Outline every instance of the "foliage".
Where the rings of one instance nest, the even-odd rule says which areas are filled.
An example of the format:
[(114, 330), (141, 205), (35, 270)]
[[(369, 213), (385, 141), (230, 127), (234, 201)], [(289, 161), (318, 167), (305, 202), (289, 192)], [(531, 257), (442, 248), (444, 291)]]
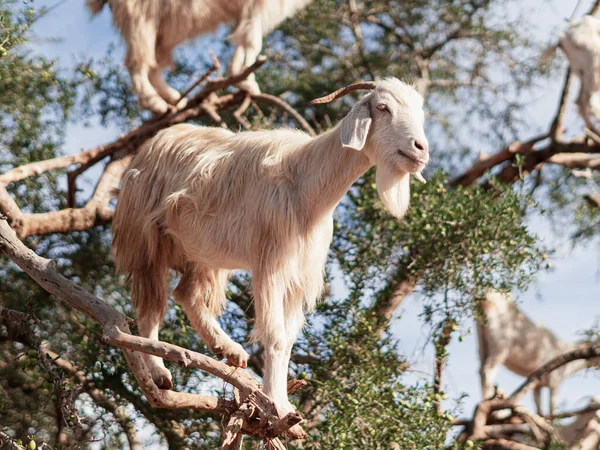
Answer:
[[(432, 171), (427, 185), (412, 185), (412, 207), (403, 222), (390, 218), (375, 194), (373, 173), (369, 172), (358, 181), (337, 212), (334, 238), (327, 277), (343, 277), (346, 291), (342, 295), (325, 297), (294, 348), (292, 375), (309, 379), (310, 384), (293, 398), (306, 414), (309, 434), (303, 449), (373, 448), (444, 449), (453, 408), (439, 415), (432, 406), (440, 397), (428, 383), (406, 385), (406, 360), (397, 351), (397, 340), (387, 332), (388, 322), (375, 314), (404, 280), (413, 279), (424, 302), (423, 316), (433, 330), (450, 317), (463, 321), (474, 311), (473, 302), (487, 288), (524, 288), (547, 258), (523, 223), (530, 198), (493, 182), (481, 187), (449, 189), (446, 174), (464, 166), (464, 154), (473, 151), (472, 137), (497, 147), (516, 136), (527, 91), (538, 78), (531, 56), (539, 44), (531, 41), (522, 18), (502, 22), (502, 11), (511, 0), (417, 0), (357, 2), (357, 13), (352, 13), (346, 0), (318, 0), (272, 34), (265, 52), (284, 54), (256, 75), (263, 91), (275, 94), (289, 93), (286, 98), (319, 129), (326, 129), (350, 108), (351, 98), (316, 108), (307, 101), (350, 81), (388, 75), (412, 78), (430, 77), (427, 101), (438, 166), (448, 172)], [(142, 121), (123, 65), (111, 47), (104, 58), (83, 60), (74, 68), (58, 68), (57, 62), (29, 53), (27, 30), (39, 13), (20, 10), (15, 3), (0, 0), (3, 24), (0, 53), (0, 170), (59, 155), (67, 123), (88, 124), (97, 119), (103, 125), (128, 129)], [(220, 437), (220, 418), (187, 411), (152, 410), (141, 394), (119, 350), (101, 344), (99, 327), (50, 296), (14, 266), (4, 262), (0, 268), (2, 305), (36, 316), (35, 336), (64, 358), (75, 363), (114, 404), (126, 405), (131, 416), (155, 434), (145, 443), (165, 443), (172, 447), (217, 448)], [(56, 387), (14, 329), (0, 331), (0, 424), (25, 443), (28, 434), (54, 446), (57, 427)], [(83, 232), (30, 239), (26, 242), (40, 254), (58, 261), (61, 272), (130, 316), (128, 282), (116, 274), (109, 255), (110, 229), (100, 227)], [(66, 372), (65, 386), (81, 394), (76, 403), (82, 423), (68, 430), (69, 442), (91, 447), (91, 439), (103, 448), (120, 448), (125, 439), (113, 421)], [(232, 280), (229, 307), (221, 322), (237, 341), (248, 342), (253, 314), (248, 274), (236, 273)], [(10, 187), (20, 203), (37, 212), (64, 206), (64, 193), (54, 176), (45, 175)], [(160, 339), (203, 352), (208, 352), (179, 307), (170, 308)], [(201, 373), (171, 366), (176, 390), (231, 395), (229, 388)], [(191, 76), (209, 65), (205, 54), (198, 61), (182, 53), (169, 81), (182, 90), (193, 82)], [(294, 124), (279, 115), (262, 117), (254, 107), (250, 108), (253, 126)], [(260, 349), (251, 344), (251, 367), (259, 374), (262, 367)], [(230, 47), (220, 47), (217, 56), (226, 62)], [(255, 448), (257, 443), (247, 439), (246, 448)]]

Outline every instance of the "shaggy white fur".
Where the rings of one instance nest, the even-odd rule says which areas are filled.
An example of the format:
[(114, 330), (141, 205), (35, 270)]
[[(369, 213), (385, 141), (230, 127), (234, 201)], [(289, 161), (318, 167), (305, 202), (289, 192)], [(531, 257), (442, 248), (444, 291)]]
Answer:
[[(400, 217), (407, 211), (409, 199), (409, 175), (421, 172), (429, 160), (428, 144), (424, 132), (423, 99), (413, 88), (394, 78), (378, 82), (376, 89), (357, 102), (341, 124), (315, 138), (299, 131), (287, 129), (234, 133), (218, 128), (178, 125), (161, 132), (142, 149), (124, 174), (113, 223), (113, 250), (118, 267), (131, 276), (133, 284), (132, 300), (137, 314), (140, 334), (156, 339), (167, 305), (167, 273), (170, 268), (184, 273), (173, 295), (203, 339), (215, 353), (225, 356), (235, 366), (246, 367), (248, 354), (223, 332), (215, 318), (223, 311), (228, 276), (232, 269), (251, 270), (255, 309), (254, 336), (265, 348), (264, 387), (283, 413), (293, 411), (286, 392), (288, 364), (292, 347), (304, 321), (304, 312), (313, 310), (323, 288), (323, 274), (333, 231), (333, 211), (353, 183), (372, 165), (377, 169), (377, 188), (385, 205), (392, 214)], [(160, 358), (149, 356), (147, 362), (158, 387), (171, 388), (171, 377)]]

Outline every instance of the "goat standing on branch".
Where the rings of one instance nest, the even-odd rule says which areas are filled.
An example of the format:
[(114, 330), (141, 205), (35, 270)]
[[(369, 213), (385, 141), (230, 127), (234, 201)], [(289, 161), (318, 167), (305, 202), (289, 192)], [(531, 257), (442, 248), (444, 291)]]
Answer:
[[(322, 290), (326, 259), (333, 232), (333, 211), (351, 186), (369, 167), (376, 166), (377, 191), (385, 206), (397, 218), (403, 217), (409, 205), (409, 175), (420, 173), (429, 161), (428, 143), (424, 133), (423, 99), (415, 89), (393, 78), (373, 83), (361, 83), (337, 92), (330, 100), (358, 88), (374, 90), (354, 105), (341, 123), (314, 139), (303, 132), (288, 129), (235, 133), (219, 128), (178, 125), (158, 133), (138, 154), (124, 175), (113, 222), (113, 250), (118, 267), (131, 276), (133, 284), (132, 299), (142, 336), (158, 339), (158, 331), (167, 307), (167, 272), (171, 268), (184, 274), (174, 292), (175, 301), (181, 304), (194, 327), (213, 352), (226, 357), (231, 365), (246, 367), (248, 354), (221, 329), (216, 319), (224, 307), (228, 276), (233, 269), (251, 270), (256, 314), (253, 337), (262, 343), (265, 353), (264, 392), (273, 399), (282, 415), (293, 411), (286, 392), (288, 364), (292, 347), (304, 323), (304, 312), (313, 310)], [(171, 376), (160, 358), (148, 355), (147, 363), (156, 384), (165, 390), (172, 387)]]
[(587, 128), (598, 134), (598, 129), (592, 121), (591, 116), (600, 122), (600, 106), (595, 95), (600, 89), (600, 21), (591, 15), (587, 15), (578, 20), (571, 21), (566, 29), (560, 36), (558, 44), (549, 48), (542, 57), (542, 62), (546, 62), (554, 56), (556, 48), (560, 48), (567, 58), (570, 64), (570, 71), (580, 79), (580, 90), (576, 101), (579, 113)]
[[(87, 6), (94, 15), (100, 12), (107, 2), (111, 6), (114, 26), (118, 28), (126, 43), (125, 64), (130, 74), (133, 91), (137, 94), (140, 107), (151, 111), (155, 114), (163, 114), (169, 109), (169, 105), (183, 104), (180, 93), (166, 84), (162, 74), (163, 70), (173, 65), (172, 56), (173, 49), (183, 42), (203, 34), (214, 32), (221, 24), (231, 25), (234, 30), (230, 37), (236, 47), (229, 66), (230, 75), (240, 74), (244, 67), (250, 67), (256, 60), (262, 48), (262, 37), (312, 0), (91, 0), (87, 0)], [(253, 94), (261, 93), (253, 74), (239, 86)]]
[[(545, 363), (558, 356), (588, 344), (565, 343), (543, 326), (535, 324), (519, 310), (509, 295), (505, 295), (499, 292), (489, 291), (482, 305), (485, 316), (485, 323), (477, 323), (481, 367), (480, 371), (483, 397), (488, 400), (494, 393), (494, 383), (499, 365), (503, 365), (513, 372), (524, 377), (528, 377)], [(538, 414), (543, 415), (541, 404), (541, 387), (548, 387), (550, 394), (550, 414), (554, 414), (558, 388), (565, 378), (579, 371), (596, 364), (596, 360), (574, 360), (543, 376), (533, 391)]]

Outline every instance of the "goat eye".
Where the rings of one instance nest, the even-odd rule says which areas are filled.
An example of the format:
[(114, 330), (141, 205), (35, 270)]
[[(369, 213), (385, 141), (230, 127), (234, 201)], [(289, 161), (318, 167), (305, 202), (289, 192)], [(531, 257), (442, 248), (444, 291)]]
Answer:
[(377, 104), (377, 109), (382, 110), (380, 111), (385, 111), (389, 113), (392, 113), (386, 104), (379, 104), (378, 106)]

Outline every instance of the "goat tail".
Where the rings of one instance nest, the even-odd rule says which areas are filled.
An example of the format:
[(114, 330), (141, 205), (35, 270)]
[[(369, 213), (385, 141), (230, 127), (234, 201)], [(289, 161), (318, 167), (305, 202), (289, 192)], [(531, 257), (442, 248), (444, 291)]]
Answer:
[(556, 52), (560, 45), (560, 43), (551, 46), (545, 49), (542, 53), (538, 61), (538, 68), (540, 68), (548, 66), (556, 56)]
[(134, 270), (131, 274), (132, 289), (131, 294), (131, 302), (135, 310), (136, 318), (138, 323), (160, 323), (164, 318), (167, 308), (168, 293), (167, 292), (168, 268), (159, 264), (155, 264), (140, 270)]
[(92, 16), (94, 16), (100, 13), (103, 8), (108, 1), (109, 0), (87, 0), (86, 5), (90, 12), (91, 12)]
[(111, 250), (118, 270), (126, 274), (132, 283), (131, 301), (136, 313), (138, 323), (158, 323), (164, 316), (167, 306), (167, 289), (168, 271), (170, 266), (169, 237), (163, 235), (159, 226), (149, 217), (147, 190), (137, 182), (140, 172), (134, 168), (130, 168), (125, 173), (122, 180), (122, 188), (118, 193), (118, 199), (114, 215), (112, 228), (113, 236)]

